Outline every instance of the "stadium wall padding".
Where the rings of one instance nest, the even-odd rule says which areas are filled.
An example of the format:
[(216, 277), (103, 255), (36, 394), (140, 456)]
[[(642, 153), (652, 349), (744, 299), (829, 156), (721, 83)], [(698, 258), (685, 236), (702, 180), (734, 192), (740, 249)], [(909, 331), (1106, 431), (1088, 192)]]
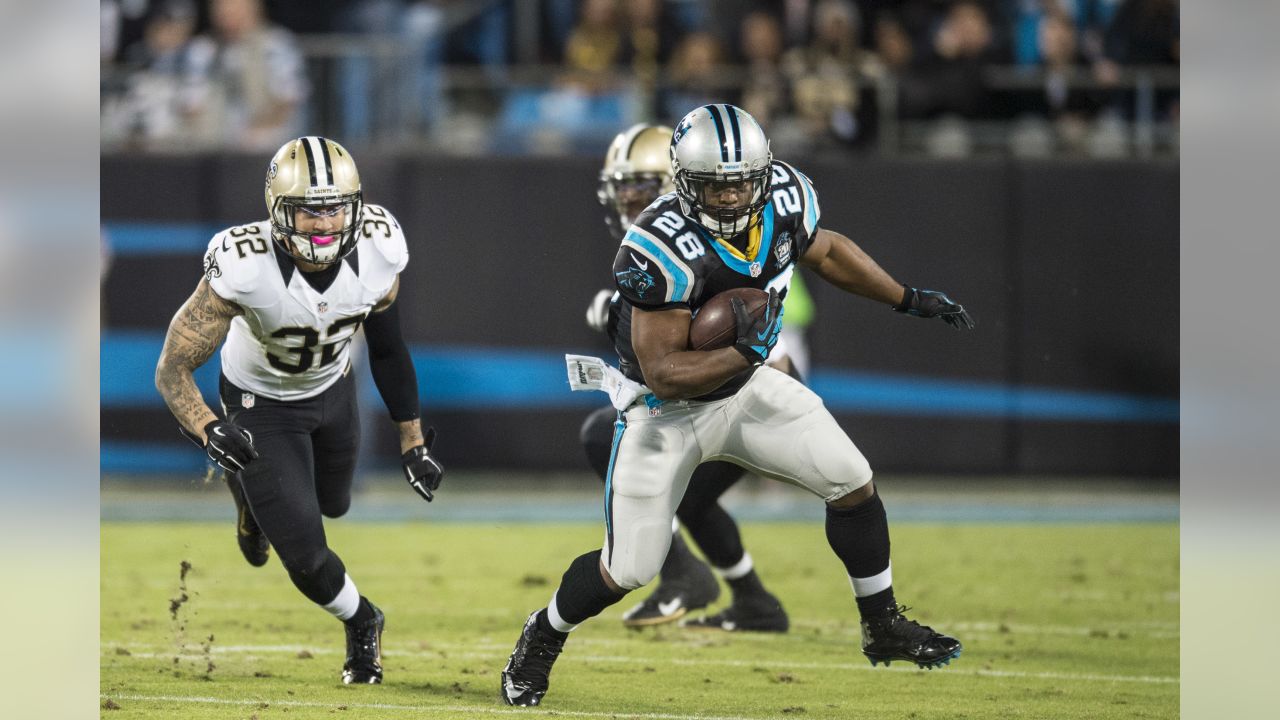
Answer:
[[(1178, 169), (1177, 162), (785, 158), (812, 177), (819, 194), (823, 226), (851, 236), (899, 280), (947, 292), (970, 309), (979, 326), (970, 333), (897, 314), (805, 275), (818, 310), (809, 335), (817, 380), (832, 393), (828, 404), (878, 470), (887, 472), (1096, 474), (1177, 477), (1178, 457)], [(516, 352), (497, 367), (553, 369), (560, 353), (608, 354), (608, 347), (583, 322), (584, 308), (597, 290), (608, 285), (614, 249), (594, 195), (599, 164), (592, 158), (449, 158), (358, 155), (367, 201), (387, 205), (407, 231), (412, 259), (401, 284), (402, 319), (415, 351), (443, 353), (424, 360), (424, 398), (432, 398), (433, 361), (459, 372), (478, 354)], [(103, 467), (128, 471), (150, 449), (178, 448), (181, 442), (159, 397), (146, 394), (152, 371), (145, 352), (127, 363), (117, 358), (120, 336), (158, 342), (170, 318), (199, 280), (201, 250), (215, 229), (264, 218), (263, 159), (256, 156), (103, 156), (100, 211), (113, 259), (103, 289), (103, 447), (126, 448)], [(557, 396), (559, 377), (545, 391), (473, 396), (450, 387), (450, 402), (424, 412), (441, 430), (441, 451), (453, 468), (584, 470), (576, 431), (593, 398)], [(395, 449), (375, 395), (365, 393), (372, 407), (365, 425), (367, 447)], [(930, 382), (959, 399), (930, 406)], [(524, 356), (539, 358), (535, 366), (518, 365)]]

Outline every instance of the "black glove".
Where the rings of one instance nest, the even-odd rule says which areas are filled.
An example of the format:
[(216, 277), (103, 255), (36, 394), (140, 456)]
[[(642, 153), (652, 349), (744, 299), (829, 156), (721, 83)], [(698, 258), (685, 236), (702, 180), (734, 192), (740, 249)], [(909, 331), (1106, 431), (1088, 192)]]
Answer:
[(759, 365), (765, 362), (770, 352), (776, 344), (782, 325), (783, 308), (781, 299), (775, 288), (769, 290), (769, 300), (765, 312), (757, 319), (748, 313), (743, 302), (737, 298), (731, 299), (731, 305), (737, 324), (737, 339), (734, 346), (752, 365)]
[(976, 325), (963, 306), (953, 301), (941, 292), (929, 290), (920, 290), (904, 284), (904, 296), (901, 303), (892, 307), (895, 311), (922, 318), (940, 317), (946, 323), (958, 329), (962, 328), (973, 329)]
[(424, 444), (415, 447), (402, 454), (402, 463), (405, 476), (412, 489), (428, 502), (433, 500), (433, 493), (439, 486), (443, 477), (443, 467), (430, 453), (430, 449), (434, 442), (436, 434), (434, 428), (428, 428), (424, 437)]
[(227, 471), (238, 472), (260, 455), (253, 445), (253, 437), (249, 431), (229, 421), (215, 420), (210, 422), (203, 428), (208, 442), (202, 442), (199, 437), (180, 426), (180, 432), (198, 446), (205, 450), (210, 458)]

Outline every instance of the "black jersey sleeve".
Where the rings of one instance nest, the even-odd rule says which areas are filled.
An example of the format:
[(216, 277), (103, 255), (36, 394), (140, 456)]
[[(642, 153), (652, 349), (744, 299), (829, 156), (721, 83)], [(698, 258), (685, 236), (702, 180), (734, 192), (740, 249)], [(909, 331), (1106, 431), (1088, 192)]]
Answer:
[(623, 238), (614, 262), (615, 285), (620, 294), (634, 306), (646, 309), (687, 306), (695, 289), (696, 274), (682, 257), (679, 249), (684, 230), (682, 217), (679, 226), (675, 225), (672, 212), (661, 212), (662, 204), (655, 204), (640, 217)]

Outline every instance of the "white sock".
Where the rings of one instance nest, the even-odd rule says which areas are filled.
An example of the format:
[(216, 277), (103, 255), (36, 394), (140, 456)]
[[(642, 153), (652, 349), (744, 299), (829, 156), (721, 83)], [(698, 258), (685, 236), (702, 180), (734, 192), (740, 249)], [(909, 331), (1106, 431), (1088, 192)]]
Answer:
[(728, 568), (713, 568), (718, 575), (726, 580), (734, 580), (745, 576), (753, 570), (753, 560), (749, 553), (745, 552), (742, 559), (732, 566)]
[(678, 519), (673, 516), (672, 523), (672, 531), (673, 535), (677, 533), (679, 528)]
[(567, 633), (575, 629), (578, 625), (569, 623), (562, 618), (557, 606), (554, 593), (547, 607), (547, 614), (550, 625), (557, 631)]
[(344, 585), (332, 602), (321, 606), (327, 611), (341, 620), (346, 621), (355, 615), (360, 605), (360, 593), (349, 575), (344, 574)]
[(856, 578), (850, 577), (850, 581), (855, 597), (865, 597), (884, 590), (892, 585), (891, 563), (884, 571), (871, 577), (865, 578)]

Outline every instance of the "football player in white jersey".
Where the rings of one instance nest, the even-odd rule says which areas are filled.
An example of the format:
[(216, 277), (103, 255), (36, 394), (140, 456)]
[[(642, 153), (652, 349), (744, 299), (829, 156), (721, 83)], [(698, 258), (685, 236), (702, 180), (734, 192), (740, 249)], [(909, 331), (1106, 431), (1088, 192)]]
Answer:
[[(676, 515), (732, 591), (732, 604), (713, 615), (689, 620), (688, 625), (734, 631), (787, 632), (790, 620), (778, 599), (766, 589), (755, 570), (753, 559), (745, 550), (737, 524), (719, 503), (718, 498), (747, 472), (740, 465), (715, 460), (698, 466)], [(640, 123), (617, 135), (607, 150), (597, 196), (605, 211), (606, 224), (615, 243), (621, 241), (633, 220), (658, 197), (675, 189), (668, 152), (673, 131), (670, 127)], [(721, 593), (714, 573), (691, 552), (673, 523), (671, 545), (660, 572), (658, 587), (644, 600), (623, 614), (623, 623), (631, 628), (670, 623), (713, 603)], [(610, 460), (616, 412), (610, 404), (588, 415), (579, 433), (591, 467), (605, 482)], [(587, 313), (588, 326), (607, 335), (614, 344), (619, 333), (630, 334), (632, 306), (612, 289), (600, 290)], [(791, 362), (781, 347), (772, 353), (768, 363), (788, 371)]]
[[(347, 650), (341, 678), (345, 684), (380, 684), (383, 613), (361, 595), (340, 558), (327, 546), (322, 517), (338, 518), (348, 511), (359, 437), (355, 384), (351, 372), (350, 341), (363, 323), (374, 381), (399, 431), (403, 470), (411, 487), (429, 502), (443, 477), (443, 468), (430, 451), (435, 432), (422, 430), (416, 374), (401, 332), (396, 299), (408, 254), (404, 233), (390, 211), (364, 202), (357, 166), (343, 146), (324, 137), (306, 136), (284, 144), (269, 163), (265, 193), (270, 219), (227, 229), (213, 238), (204, 257), (204, 277), (170, 323), (156, 373), (156, 384), (184, 433), (224, 469), (238, 512), (237, 534), (241, 552), (253, 566), (265, 565), (272, 546), (299, 592), (345, 623)], [(205, 403), (191, 375), (221, 346), (221, 418)]]
[[(607, 482), (604, 547), (575, 558), (546, 607), (530, 614), (501, 675), (501, 696), (508, 705), (539, 705), (548, 688), (550, 672), (571, 630), (657, 576), (671, 540), (670, 524), (695, 468), (707, 460), (726, 460), (806, 489), (825, 502), (827, 542), (844, 566), (861, 618), (862, 652), (873, 664), (899, 660), (930, 668), (947, 664), (961, 653), (960, 642), (907, 618), (894, 595), (887, 514), (872, 483), (869, 463), (810, 388), (765, 364), (775, 348), (782, 321), (781, 295), (797, 261), (836, 287), (916, 317), (937, 318), (956, 328), (974, 327), (965, 309), (942, 293), (899, 284), (847, 236), (821, 227), (817, 193), (806, 175), (773, 157), (763, 130), (749, 114), (730, 104), (710, 104), (691, 111), (676, 127), (669, 146), (676, 191), (659, 198), (636, 219), (622, 240), (613, 266), (618, 292), (634, 307), (630, 332), (617, 334), (622, 373), (648, 391), (618, 415)], [(737, 340), (729, 347), (700, 351), (688, 347), (692, 313), (719, 292), (744, 286), (768, 291), (771, 299), (759, 317), (748, 314), (740, 299), (733, 301)]]

